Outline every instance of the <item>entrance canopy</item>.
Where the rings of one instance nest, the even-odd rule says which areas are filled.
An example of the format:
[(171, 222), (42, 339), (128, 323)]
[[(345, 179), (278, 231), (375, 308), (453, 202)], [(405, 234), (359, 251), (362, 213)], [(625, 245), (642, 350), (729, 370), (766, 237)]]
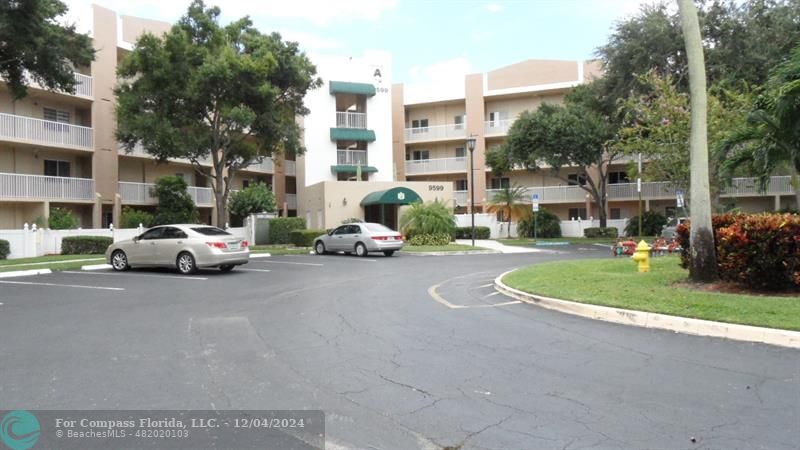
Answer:
[(416, 202), (420, 202), (422, 201), (419, 195), (412, 190), (404, 187), (391, 188), (391, 189), (373, 192), (364, 197), (360, 204), (361, 206), (378, 205), (407, 205)]

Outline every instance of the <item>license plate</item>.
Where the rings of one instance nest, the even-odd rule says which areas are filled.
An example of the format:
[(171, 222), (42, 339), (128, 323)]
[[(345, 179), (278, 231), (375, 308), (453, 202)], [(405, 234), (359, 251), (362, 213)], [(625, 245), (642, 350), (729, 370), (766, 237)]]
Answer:
[(231, 250), (239, 250), (240, 248), (240, 244), (228, 244), (228, 249)]

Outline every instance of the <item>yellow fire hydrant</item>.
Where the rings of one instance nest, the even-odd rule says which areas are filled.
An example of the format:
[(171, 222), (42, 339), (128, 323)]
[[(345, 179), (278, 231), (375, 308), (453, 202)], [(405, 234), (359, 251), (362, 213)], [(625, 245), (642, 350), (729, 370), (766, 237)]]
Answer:
[(641, 240), (637, 246), (634, 255), (631, 256), (632, 259), (638, 263), (638, 271), (641, 273), (650, 271), (650, 264), (649, 262), (650, 258), (649, 254), (650, 248), (644, 240)]

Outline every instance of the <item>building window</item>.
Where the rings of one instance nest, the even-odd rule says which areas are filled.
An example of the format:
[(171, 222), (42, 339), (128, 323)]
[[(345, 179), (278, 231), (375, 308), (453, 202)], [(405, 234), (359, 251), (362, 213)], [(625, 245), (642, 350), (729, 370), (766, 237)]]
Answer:
[(58, 110), (53, 108), (49, 108), (45, 107), (43, 111), (44, 120), (62, 123), (70, 124), (70, 114), (68, 111)]
[(412, 120), (412, 133), (423, 133), (428, 131), (428, 119), (420, 119), (416, 120)]
[(510, 188), (510, 182), (509, 178), (505, 177), (501, 177), (499, 178), (492, 178), (491, 181), (491, 189), (501, 189)]
[(44, 175), (48, 176), (69, 177), (70, 175), (70, 163), (66, 161), (48, 160), (44, 160)]
[(245, 178), (242, 182), (243, 189), (246, 188), (248, 188), (250, 185), (250, 180), (246, 179)]
[(609, 176), (608, 180), (609, 184), (629, 183), (630, 179), (625, 171), (617, 171), (613, 172), (609, 172)]
[(459, 147), (455, 149), (455, 157), (458, 158), (465, 158), (466, 156), (466, 152), (465, 148), (461, 147)]
[(496, 111), (494, 112), (490, 112), (488, 115), (489, 126), (494, 127), (499, 126), (501, 121), (506, 120), (508, 116), (508, 113), (504, 111)]
[(586, 181), (586, 176), (582, 174), (569, 174), (568, 176), (569, 184), (572, 185), (579, 185), (583, 186), (586, 185), (587, 179)]
[(610, 208), (610, 219), (613, 220), (618, 220), (622, 218), (621, 209), (622, 208)]
[(467, 191), (468, 189), (468, 183), (466, 179), (462, 179), (460, 180), (455, 180), (454, 183), (454, 190), (457, 191)]
[(415, 151), (410, 151), (406, 153), (406, 160), (412, 160), (417, 161), (422, 160), (426, 160), (430, 159), (429, 156), (429, 150), (413, 150)]
[(588, 217), (586, 208), (569, 208), (569, 210), (568, 214), (570, 219), (577, 219), (586, 220)]
[(466, 115), (457, 115), (455, 116), (454, 117), (454, 129), (459, 130), (464, 129), (464, 127)]

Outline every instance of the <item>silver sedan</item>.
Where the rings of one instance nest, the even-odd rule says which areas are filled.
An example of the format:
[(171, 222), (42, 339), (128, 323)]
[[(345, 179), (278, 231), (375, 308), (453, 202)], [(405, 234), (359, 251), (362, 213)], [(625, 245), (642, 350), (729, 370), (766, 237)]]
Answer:
[(325, 235), (315, 238), (314, 247), (316, 254), (322, 254), (341, 251), (347, 253), (355, 252), (359, 256), (367, 256), (369, 252), (382, 252), (387, 256), (392, 256), (394, 252), (401, 249), (404, 243), (399, 233), (381, 224), (375, 223), (353, 223), (339, 226)]
[(192, 274), (199, 268), (217, 267), (224, 272), (228, 272), (238, 265), (246, 264), (249, 260), (248, 242), (222, 229), (205, 225), (180, 224), (153, 227), (132, 239), (118, 242), (109, 246), (105, 254), (106, 261), (117, 271), (123, 271), (135, 267), (173, 267), (183, 274)]

